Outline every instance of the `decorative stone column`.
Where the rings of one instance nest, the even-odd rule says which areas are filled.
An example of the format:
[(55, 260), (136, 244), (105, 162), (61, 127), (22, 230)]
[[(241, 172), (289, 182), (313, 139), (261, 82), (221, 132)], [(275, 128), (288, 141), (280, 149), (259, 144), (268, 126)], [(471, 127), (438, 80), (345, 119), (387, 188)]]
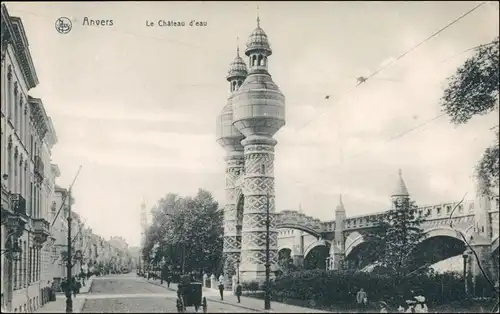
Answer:
[(216, 289), (217, 291), (218, 287), (217, 280), (215, 275), (213, 273), (210, 277), (210, 285), (212, 289)]
[(240, 259), (241, 243), (241, 230), (243, 213), (242, 212), (243, 208), (238, 208), (239, 195), (241, 194), (240, 188), (236, 185), (244, 170), (244, 160), (243, 151), (232, 151), (226, 159), (227, 163), (226, 168), (226, 204), (224, 210), (224, 238), (223, 243), (224, 265), (224, 274), (230, 277), (234, 274), (234, 265)]
[(277, 254), (278, 244), (277, 246), (278, 233), (275, 225), (274, 180), (274, 147), (277, 141), (270, 137), (255, 135), (246, 138), (242, 143), (245, 149), (245, 175), (243, 185), (243, 192), (245, 196), (242, 236), (242, 244), (240, 274), (240, 281), (247, 281), (256, 280), (261, 281), (265, 279), (266, 248), (266, 230), (267, 206), (269, 200), (269, 229), (270, 233), (269, 240), (269, 258), (271, 265), (277, 264), (278, 255)]

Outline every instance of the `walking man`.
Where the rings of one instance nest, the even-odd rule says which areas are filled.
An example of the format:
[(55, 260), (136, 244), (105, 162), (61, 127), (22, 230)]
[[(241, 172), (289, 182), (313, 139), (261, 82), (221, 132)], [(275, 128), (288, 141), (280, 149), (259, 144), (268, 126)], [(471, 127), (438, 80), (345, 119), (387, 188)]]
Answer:
[(221, 275), (219, 278), (219, 284), (218, 286), (220, 294), (221, 300), (223, 300), (224, 284), (224, 278), (222, 274)]
[(357, 304), (359, 309), (363, 311), (365, 310), (367, 303), (367, 294), (362, 287), (358, 292), (356, 298)]
[(237, 299), (238, 301), (236, 302), (240, 303), (240, 298), (242, 294), (242, 287), (239, 281), (238, 280), (236, 287), (236, 293)]

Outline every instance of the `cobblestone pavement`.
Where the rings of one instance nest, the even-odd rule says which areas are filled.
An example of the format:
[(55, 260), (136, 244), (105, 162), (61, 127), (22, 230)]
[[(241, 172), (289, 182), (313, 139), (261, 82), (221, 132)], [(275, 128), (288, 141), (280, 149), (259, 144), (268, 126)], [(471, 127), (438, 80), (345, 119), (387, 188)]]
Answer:
[[(220, 296), (217, 289), (204, 288), (203, 293), (206, 297), (209, 304), (213, 304), (218, 303), (222, 305), (234, 306), (239, 308), (246, 312), (259, 312), (282, 313), (332, 313), (332, 312), (298, 306), (272, 301), (271, 304), (271, 310), (264, 310), (264, 300), (255, 298), (242, 296), (241, 299), (241, 303), (237, 303), (237, 297), (230, 291), (224, 291), (224, 300), (220, 300)], [(160, 280), (149, 279), (148, 282), (157, 286), (166, 288), (166, 283), (161, 284)], [(173, 291), (177, 290), (177, 284), (171, 284), (169, 290)]]
[[(65, 313), (66, 305), (66, 296), (62, 293), (56, 293), (56, 301), (49, 302), (35, 311), (34, 313)], [(79, 313), (85, 302), (86, 298), (86, 294), (88, 293), (89, 289), (92, 285), (93, 279), (96, 277), (92, 277), (86, 281), (86, 286), (81, 288), (80, 293), (76, 297), (72, 297), (73, 305), (73, 313)]]
[[(176, 313), (176, 292), (165, 287), (153, 284), (142, 278), (137, 277), (135, 275), (120, 275), (95, 278), (91, 289), (89, 293), (85, 295), (86, 300), (81, 313), (143, 313), (147, 312), (154, 313)], [(247, 313), (252, 311), (240, 307), (208, 301), (208, 312), (213, 313)], [(189, 307), (186, 312), (194, 313), (194, 307)], [(200, 308), (199, 312), (203, 312)]]

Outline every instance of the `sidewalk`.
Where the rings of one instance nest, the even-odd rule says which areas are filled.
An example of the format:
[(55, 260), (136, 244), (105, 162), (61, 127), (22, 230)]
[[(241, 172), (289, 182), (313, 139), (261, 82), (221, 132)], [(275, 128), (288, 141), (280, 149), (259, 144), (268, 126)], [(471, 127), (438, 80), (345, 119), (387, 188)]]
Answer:
[[(56, 293), (56, 301), (49, 302), (44, 305), (33, 313), (66, 313), (66, 297), (64, 293)], [(85, 294), (89, 293), (95, 276), (93, 276), (86, 280), (86, 285), (81, 287), (80, 292), (76, 297), (72, 296), (73, 306), (73, 313), (80, 313), (85, 303), (86, 299)]]
[[(34, 312), (35, 313), (66, 313), (66, 297), (62, 294), (57, 294), (56, 301), (46, 303), (45, 305)], [(86, 300), (86, 296), (77, 295), (76, 299), (72, 297), (73, 305), (73, 313), (80, 313), (84, 305)]]
[[(254, 310), (262, 312), (277, 313), (330, 313), (332, 312), (325, 311), (309, 308), (291, 305), (274, 301), (271, 301), (271, 310), (264, 310), (264, 300), (250, 297), (241, 296), (241, 303), (237, 303), (237, 297), (231, 292), (224, 292), (224, 300), (220, 300), (220, 296), (212, 296), (207, 295), (207, 300), (214, 302), (225, 304), (242, 308), (250, 310)], [(207, 290), (213, 290), (215, 289), (203, 288)]]
[[(279, 302), (271, 301), (271, 310), (264, 310), (264, 300), (255, 298), (242, 296), (241, 299), (241, 303), (237, 303), (237, 299), (232, 291), (225, 291), (224, 293), (225, 299), (221, 301), (218, 290), (204, 287), (203, 290), (203, 294), (207, 299), (208, 303), (213, 302), (224, 304), (254, 311), (276, 313), (332, 313), (330, 312), (309, 308), (285, 304)], [(170, 283), (170, 288), (167, 288), (165, 281), (161, 286), (161, 281), (152, 279), (148, 280), (144, 278), (144, 280), (150, 283), (173, 291), (177, 291), (177, 284)]]

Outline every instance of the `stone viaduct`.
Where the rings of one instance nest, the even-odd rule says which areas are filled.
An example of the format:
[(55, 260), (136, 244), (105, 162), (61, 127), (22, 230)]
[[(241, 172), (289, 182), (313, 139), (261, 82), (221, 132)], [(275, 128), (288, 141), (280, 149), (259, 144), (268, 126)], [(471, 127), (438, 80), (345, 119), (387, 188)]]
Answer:
[[(364, 235), (374, 227), (383, 211), (366, 215), (346, 217), (346, 211), (341, 196), (335, 212), (335, 220), (329, 221), (323, 221), (304, 214), (300, 211), (282, 211), (276, 213), (276, 227), (278, 231), (278, 256), (290, 256), (296, 265), (301, 265), (307, 268), (325, 268), (336, 269), (343, 263), (356, 267), (360, 267), (363, 249), (367, 243)], [(438, 257), (433, 255), (434, 263), (456, 255), (461, 255), (466, 249), (462, 236), (449, 226), (451, 221), (455, 228), (463, 233), (484, 262), (492, 269), (494, 275), (498, 275), (499, 229), (499, 203), (498, 194), (494, 197), (483, 196), (478, 193), (474, 201), (465, 201), (457, 207), (450, 220), (451, 211), (459, 202), (453, 202), (419, 207), (419, 212), (427, 215), (423, 228), (428, 236), (424, 241), (427, 247), (432, 246), (439, 251)], [(410, 197), (400, 173), (398, 187), (391, 197), (393, 200), (399, 197)]]

